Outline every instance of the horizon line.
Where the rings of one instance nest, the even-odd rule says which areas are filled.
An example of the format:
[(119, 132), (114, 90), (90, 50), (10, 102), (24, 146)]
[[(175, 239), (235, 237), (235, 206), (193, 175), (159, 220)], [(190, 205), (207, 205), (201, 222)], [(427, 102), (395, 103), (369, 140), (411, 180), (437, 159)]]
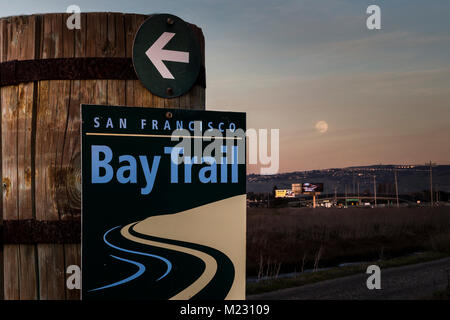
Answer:
[[(247, 173), (247, 175), (255, 175), (270, 176), (282, 174), (287, 174), (301, 172), (319, 171), (337, 169), (363, 168), (367, 168), (379, 166), (395, 166), (399, 167), (400, 166), (421, 167), (429, 167), (429, 164), (424, 163), (426, 164), (380, 164), (364, 165), (358, 166), (336, 167), (331, 167), (319, 169), (300, 170), (290, 171), (280, 172), (273, 174), (250, 173)], [(448, 166), (450, 166), (450, 163), (444, 164), (439, 164), (433, 163), (433, 167)]]

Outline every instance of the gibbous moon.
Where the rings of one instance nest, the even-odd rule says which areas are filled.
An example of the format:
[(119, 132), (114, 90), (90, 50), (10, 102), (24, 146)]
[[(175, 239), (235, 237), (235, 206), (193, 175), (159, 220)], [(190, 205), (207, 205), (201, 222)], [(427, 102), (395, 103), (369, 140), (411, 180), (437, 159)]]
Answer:
[(328, 126), (327, 122), (323, 121), (318, 121), (315, 126), (316, 129), (321, 133), (326, 133), (328, 130)]

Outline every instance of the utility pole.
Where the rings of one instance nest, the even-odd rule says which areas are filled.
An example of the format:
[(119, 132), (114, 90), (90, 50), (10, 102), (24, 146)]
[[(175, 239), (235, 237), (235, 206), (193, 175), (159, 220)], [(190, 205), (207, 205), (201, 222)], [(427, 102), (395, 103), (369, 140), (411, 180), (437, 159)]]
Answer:
[(431, 160), (429, 163), (429, 169), (430, 185), (430, 194), (431, 206), (433, 206), (434, 205), (433, 200), (434, 200), (433, 191), (432, 173), (432, 168), (433, 164)]
[(353, 198), (355, 194), (355, 173), (353, 169), (352, 171), (352, 194)]
[(435, 193), (436, 191), (436, 198), (435, 196), (436, 202), (436, 204), (438, 204), (440, 200), (439, 197), (439, 188), (437, 187), (439, 187), (437, 184), (435, 189), (436, 189)]
[(374, 192), (374, 204), (376, 208), (377, 206), (377, 199), (376, 184), (376, 175), (373, 176)]
[(358, 202), (360, 205), (361, 200), (360, 199), (360, 185), (358, 180), (357, 185), (357, 192)]
[(344, 207), (348, 206), (347, 205), (347, 186), (345, 183), (345, 202)]
[(397, 168), (394, 168), (394, 172), (395, 184), (396, 197), (397, 207), (399, 207), (399, 203), (398, 188), (397, 172)]
[(337, 206), (337, 188), (335, 185), (334, 190), (334, 198), (335, 206)]

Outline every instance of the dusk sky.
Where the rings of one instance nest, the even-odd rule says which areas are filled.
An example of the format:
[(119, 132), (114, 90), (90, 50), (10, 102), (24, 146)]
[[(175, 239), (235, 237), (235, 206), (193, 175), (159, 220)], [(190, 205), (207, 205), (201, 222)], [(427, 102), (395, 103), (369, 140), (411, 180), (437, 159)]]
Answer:
[[(40, 13), (64, 12), (71, 3), (80, 6), (82, 11), (107, 11), (137, 13), (171, 13), (202, 28), (206, 42), (207, 96), (207, 110), (247, 111), (247, 126), (253, 128), (280, 128), (280, 172), (375, 164), (422, 164), (430, 160), (440, 164), (450, 164), (450, 0), (392, 0), (388, 1), (342, 0), (283, 1), (279, 0), (200, 0), (194, 1), (146, 0), (108, 1), (104, 0), (38, 1), (0, 1), (0, 16)], [(366, 9), (371, 3), (381, 6), (381, 30), (367, 30), (366, 25)], [(320, 120), (328, 123), (328, 130), (321, 132), (315, 126)]]

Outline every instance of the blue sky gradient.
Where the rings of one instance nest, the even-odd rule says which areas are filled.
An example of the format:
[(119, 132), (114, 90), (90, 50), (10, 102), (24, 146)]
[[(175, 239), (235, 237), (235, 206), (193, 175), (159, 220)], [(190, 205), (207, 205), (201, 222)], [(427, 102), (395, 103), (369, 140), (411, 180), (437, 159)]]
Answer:
[[(430, 160), (450, 164), (450, 1), (438, 0), (423, 1), (413, 0), (368, 1), (362, 0), (288, 0), (284, 1), (252, 0), (143, 1), (139, 0), (117, 1), (0, 1), (0, 16), (55, 12), (63, 12), (71, 4), (79, 5), (83, 11), (110, 11), (140, 13), (172, 13), (202, 28), (206, 39), (207, 95), (207, 109), (218, 110), (245, 111), (248, 115), (248, 126), (256, 128), (280, 128), (280, 171), (290, 171), (382, 163), (420, 164)], [(371, 31), (366, 28), (366, 9), (371, 3), (381, 6), (382, 30)], [(326, 121), (330, 127), (326, 133), (317, 132), (314, 125), (320, 120)]]

